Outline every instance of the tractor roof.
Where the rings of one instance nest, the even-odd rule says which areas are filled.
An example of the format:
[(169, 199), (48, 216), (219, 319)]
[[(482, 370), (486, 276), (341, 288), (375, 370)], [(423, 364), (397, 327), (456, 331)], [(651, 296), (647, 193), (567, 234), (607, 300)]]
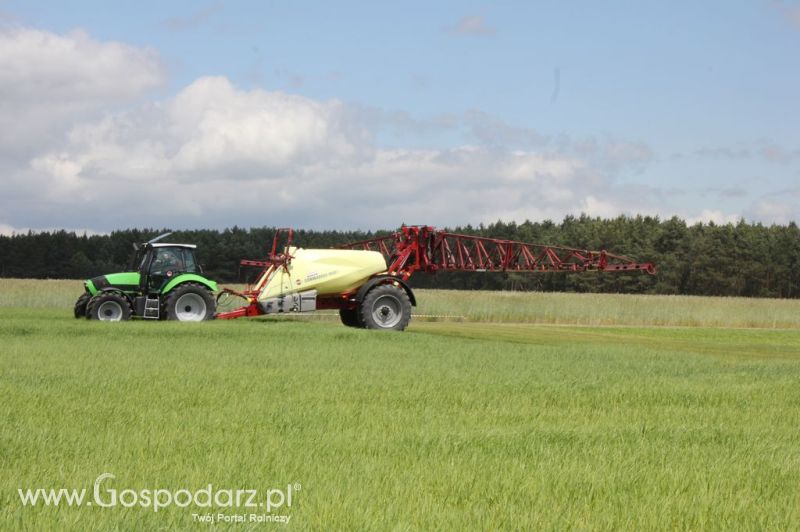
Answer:
[(162, 243), (158, 242), (160, 243), (155, 243), (149, 244), (150, 246), (155, 247), (177, 247), (190, 248), (195, 249), (197, 246), (193, 244), (180, 244), (166, 243)]

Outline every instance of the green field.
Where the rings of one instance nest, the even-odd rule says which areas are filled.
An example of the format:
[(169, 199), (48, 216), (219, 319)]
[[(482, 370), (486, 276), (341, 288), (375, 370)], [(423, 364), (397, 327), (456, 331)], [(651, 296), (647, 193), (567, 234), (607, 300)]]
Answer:
[[(116, 475), (103, 488), (142, 490), (267, 489), (298, 485), (291, 505), (272, 512), (290, 516), (289, 528), (325, 530), (604, 529), (800, 529), (800, 301), (557, 294), (418, 292), (419, 314), (455, 318), (418, 318), (404, 334), (347, 329), (330, 317), (312, 320), (278, 318), (192, 324), (165, 322), (100, 323), (72, 319), (71, 305), (81, 288), (75, 281), (0, 281), (0, 467), (0, 529), (202, 529), (191, 514), (261, 514), (264, 509), (167, 507), (22, 506), (18, 488), (87, 488), (104, 472)], [(285, 525), (244, 523), (230, 528), (260, 529)]]

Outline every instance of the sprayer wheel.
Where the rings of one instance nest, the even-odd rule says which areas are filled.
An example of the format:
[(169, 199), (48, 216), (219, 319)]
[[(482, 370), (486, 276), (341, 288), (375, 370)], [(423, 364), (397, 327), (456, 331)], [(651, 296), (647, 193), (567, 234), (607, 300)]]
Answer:
[(344, 325), (349, 327), (364, 328), (359, 318), (357, 309), (347, 309), (343, 308), (339, 309), (339, 313), (341, 321)]
[(408, 295), (403, 288), (392, 284), (382, 284), (371, 289), (364, 298), (360, 306), (360, 314), (364, 325), (367, 329), (403, 331), (407, 326), (411, 316), (411, 303)]

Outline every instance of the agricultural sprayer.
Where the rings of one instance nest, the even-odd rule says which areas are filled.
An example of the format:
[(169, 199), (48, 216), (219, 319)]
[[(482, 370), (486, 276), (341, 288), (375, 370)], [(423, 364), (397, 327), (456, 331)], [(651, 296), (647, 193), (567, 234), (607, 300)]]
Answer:
[[(168, 233), (141, 245), (136, 245), (129, 272), (104, 275), (85, 281), (85, 292), (75, 304), (75, 317), (121, 322), (132, 317), (186, 321), (199, 321), (329, 309), (338, 309), (342, 323), (348, 326), (384, 330), (403, 330), (408, 325), (416, 299), (407, 281), (416, 272), (619, 272), (640, 271), (655, 274), (655, 266), (603, 251), (592, 251), (451, 233), (428, 226), (403, 226), (400, 230), (389, 235), (342, 245), (333, 249), (305, 249), (293, 246), (293, 229), (279, 229), (274, 236), (270, 253), (264, 260), (240, 260), (241, 266), (262, 269), (256, 281), (242, 291), (224, 288), (214, 297), (218, 284), (205, 277), (196, 259), (194, 245), (161, 243)], [(216, 313), (217, 303), (232, 298), (242, 298), (237, 309)]]
[(602, 251), (592, 251), (451, 233), (428, 226), (404, 226), (398, 231), (389, 235), (342, 245), (335, 249), (303, 249), (292, 245), (293, 232), (290, 228), (276, 231), (269, 256), (262, 260), (241, 260), (241, 266), (261, 268), (257, 281), (242, 292), (223, 288), (219, 298), (238, 297), (244, 301), (240, 308), (216, 314), (217, 319), (226, 319), (289, 312), (307, 312), (322, 309), (337, 309), (343, 324), (353, 327), (384, 330), (403, 330), (408, 325), (416, 299), (407, 282), (414, 272), (432, 273), (461, 271), (476, 272), (618, 272), (643, 271), (654, 275), (656, 267), (651, 263), (638, 263), (629, 258)]

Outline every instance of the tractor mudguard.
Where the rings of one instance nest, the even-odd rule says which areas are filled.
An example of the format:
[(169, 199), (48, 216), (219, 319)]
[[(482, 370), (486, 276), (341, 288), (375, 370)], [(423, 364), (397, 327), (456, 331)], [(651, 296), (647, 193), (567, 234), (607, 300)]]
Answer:
[(195, 282), (203, 285), (213, 292), (217, 292), (218, 290), (217, 283), (196, 274), (189, 273), (185, 274), (181, 274), (175, 277), (168, 282), (161, 291), (162, 295), (169, 292), (177, 286), (186, 282)]
[(98, 290), (96, 292), (94, 295), (105, 293), (114, 293), (118, 294), (122, 296), (126, 299), (133, 305), (133, 298), (129, 294), (117, 287), (109, 286)]
[(411, 289), (405, 281), (398, 277), (387, 275), (383, 275), (372, 278), (359, 288), (355, 299), (360, 302), (364, 298), (371, 288), (380, 284), (397, 283), (404, 289), (408, 296), (413, 307), (416, 306), (416, 299)]

